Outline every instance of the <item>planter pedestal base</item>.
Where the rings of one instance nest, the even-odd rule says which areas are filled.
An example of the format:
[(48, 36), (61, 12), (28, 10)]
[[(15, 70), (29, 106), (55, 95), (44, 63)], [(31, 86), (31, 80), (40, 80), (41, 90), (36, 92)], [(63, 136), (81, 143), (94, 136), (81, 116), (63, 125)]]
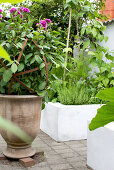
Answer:
[[(44, 153), (43, 151), (38, 151), (40, 152), (36, 152), (34, 156), (30, 157), (20, 158), (22, 159), (17, 159), (18, 162), (19, 160), (19, 163), (23, 165), (25, 168), (33, 166), (37, 163), (40, 163), (44, 161), (45, 160)], [(12, 162), (16, 160), (15, 159), (11, 159), (9, 160), (8, 157), (4, 156), (5, 155), (1, 153), (0, 156), (0, 160), (5, 160), (3, 161), (7, 160), (6, 161), (10, 161), (11, 164), (11, 160)], [(2, 165), (2, 162), (1, 163)]]
[(35, 155), (36, 151), (36, 150), (31, 147), (31, 146), (24, 148), (25, 147), (21, 148), (20, 147), (18, 148), (19, 147), (13, 148), (9, 146), (8, 145), (6, 149), (3, 153), (4, 155), (9, 158), (18, 159), (29, 157), (31, 157)]

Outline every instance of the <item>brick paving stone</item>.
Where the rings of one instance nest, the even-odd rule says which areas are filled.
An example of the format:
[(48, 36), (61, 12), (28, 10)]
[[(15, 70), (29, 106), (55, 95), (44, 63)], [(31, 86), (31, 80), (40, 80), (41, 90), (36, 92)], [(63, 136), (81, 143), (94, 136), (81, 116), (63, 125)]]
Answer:
[(64, 144), (64, 145), (50, 146), (55, 150), (60, 150), (63, 149), (61, 150), (65, 149), (69, 149), (69, 146), (68, 146)]
[(58, 158), (47, 158), (47, 163), (48, 161), (49, 165), (62, 164), (67, 163), (66, 160), (60, 157)]
[(84, 168), (88, 168), (86, 166), (86, 162), (82, 161), (77, 161), (79, 162), (76, 161), (74, 162), (69, 163), (75, 168), (80, 168), (80, 167)]
[(62, 170), (71, 169), (73, 167), (67, 163), (68, 164), (59, 164), (51, 165), (49, 166), (53, 169), (51, 170)]
[(55, 149), (56, 152), (60, 154), (63, 153), (67, 153), (65, 154), (72, 152), (72, 149)]
[(64, 158), (71, 158), (76, 156), (80, 156), (78, 154), (72, 151), (72, 152), (63, 153), (59, 154)]
[[(33, 143), (33, 147), (36, 148), (37, 151), (44, 151), (44, 156), (42, 155), (39, 157), (35, 156), (34, 158), (36, 163), (33, 167), (28, 167), (30, 168), (26, 169), (17, 161), (5, 160), (0, 160), (0, 170), (89, 170), (86, 165), (87, 160), (86, 151), (87, 146), (87, 141), (85, 140), (74, 141), (62, 142), (57, 142), (52, 139), (46, 134), (41, 131), (38, 136)], [(0, 137), (0, 152), (2, 152), (6, 146), (6, 144), (1, 136)]]
[(71, 158), (66, 158), (66, 160), (70, 163), (75, 163), (83, 161), (85, 161), (85, 159), (83, 157), (79, 156), (75, 156)]
[(29, 168), (28, 170), (53, 170), (49, 167), (31, 167), (33, 168)]

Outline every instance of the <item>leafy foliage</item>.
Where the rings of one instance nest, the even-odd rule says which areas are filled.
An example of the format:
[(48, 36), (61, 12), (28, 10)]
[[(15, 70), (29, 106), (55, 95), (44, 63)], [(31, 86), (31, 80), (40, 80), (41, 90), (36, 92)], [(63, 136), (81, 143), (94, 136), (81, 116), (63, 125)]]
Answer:
[(89, 128), (91, 131), (96, 129), (97, 128), (102, 127), (107, 124), (114, 121), (114, 87), (110, 88), (106, 88), (105, 90), (100, 91), (97, 95), (97, 97), (101, 99), (111, 101), (109, 102), (105, 105), (103, 106), (99, 109), (98, 108), (97, 115), (94, 117), (96, 118), (93, 118), (89, 126)]
[[(43, 56), (45, 56), (46, 62), (51, 64), (47, 66), (51, 73), (52, 68), (60, 67), (63, 63), (64, 59), (62, 55), (62, 51), (61, 47), (65, 46), (64, 45), (64, 44), (60, 42), (60, 35), (61, 34), (56, 31), (51, 31), (51, 28), (49, 23), (48, 22), (48, 26), (45, 31), (45, 29), (39, 25), (36, 28), (36, 30), (32, 27), (34, 22), (35, 21), (30, 19), (30, 14), (26, 13), (23, 13), (23, 18), (21, 18), (21, 14), (19, 14), (15, 12), (8, 21), (4, 20), (0, 23), (0, 43), (4, 49), (6, 49), (11, 58), (12, 62), (8, 63), (5, 59), (4, 61), (5, 65), (7, 65), (8, 70), (4, 70), (4, 69), (1, 63), (1, 70), (0, 74), (3, 78), (0, 82), (0, 92), (3, 93), (7, 94), (10, 83), (11, 78), (13, 74), (22, 72), (36, 68), (40, 68), (39, 69), (38, 71), (31, 72), (28, 74), (23, 74), (19, 76), (19, 80), (23, 82), (26, 86), (36, 92), (40, 95), (44, 95), (45, 94), (44, 89), (45, 91), (47, 73), (46, 71), (45, 64)], [(30, 94), (30, 92), (28, 91), (18, 83), (19, 82), (14, 81), (12, 87), (11, 94)], [(25, 43), (26, 37), (28, 40), (24, 50), (21, 59), (19, 64), (17, 60), (20, 53), (23, 47), (24, 41)], [(35, 41), (38, 45), (38, 47), (32, 42)]]
[(66, 105), (74, 105), (91, 104), (95, 104), (102, 103), (103, 101), (95, 97), (96, 96), (96, 92), (97, 92), (95, 88), (91, 88), (86, 85), (85, 81), (78, 81), (75, 85), (75, 83), (71, 81), (69, 83), (67, 82), (57, 81), (55, 82), (54, 82), (49, 91), (49, 96), (51, 101), (52, 99), (52, 102), (59, 102)]

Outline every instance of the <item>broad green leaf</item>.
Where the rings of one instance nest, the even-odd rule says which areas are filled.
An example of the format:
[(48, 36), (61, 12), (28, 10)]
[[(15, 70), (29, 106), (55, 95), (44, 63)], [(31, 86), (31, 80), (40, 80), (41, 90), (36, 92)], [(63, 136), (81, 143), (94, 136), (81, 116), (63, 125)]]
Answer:
[(113, 79), (110, 83), (110, 84), (114, 86), (114, 81)]
[(110, 88), (107, 88), (103, 90), (102, 90), (98, 93), (96, 97), (98, 97), (100, 99), (109, 101), (113, 101), (114, 103), (114, 87)]
[(11, 30), (12, 36), (14, 39), (15, 35), (15, 31), (13, 30)]
[(108, 78), (112, 78), (113, 77), (114, 79), (114, 73), (109, 73), (108, 76)]
[(10, 70), (5, 70), (3, 74), (3, 80), (6, 82), (10, 81), (10, 80), (12, 76), (12, 71)]
[(14, 74), (17, 70), (17, 66), (14, 62), (11, 67), (12, 74), (13, 72)]
[(89, 40), (83, 43), (83, 50), (87, 48), (90, 44), (90, 40)]
[(86, 33), (89, 34), (91, 33), (91, 27), (87, 27), (86, 29)]
[(42, 60), (39, 55), (35, 55), (35, 59), (39, 64), (43, 61)]
[(43, 63), (41, 63), (40, 68), (41, 69), (45, 67), (45, 64)]
[(23, 44), (19, 42), (16, 44), (17, 48), (21, 48), (22, 50)]
[(32, 140), (31, 137), (30, 137), (23, 131), (21, 129), (11, 122), (1, 117), (0, 118), (0, 128), (2, 128), (6, 130), (7, 130), (7, 131), (12, 133), (24, 141), (28, 143), (31, 143)]
[(89, 50), (88, 55), (94, 55), (96, 54), (92, 51), (90, 51)]
[(0, 44), (0, 57), (5, 59), (9, 61), (10, 63), (11, 61), (10, 56), (8, 54)]
[(102, 81), (105, 87), (108, 85), (109, 81), (109, 79), (108, 78), (104, 78)]
[(64, 51), (62, 52), (67, 52), (65, 53), (71, 52), (72, 54), (72, 49), (70, 48), (66, 48), (62, 50)]
[[(96, 117), (92, 119), (91, 124), (90, 122), (89, 128), (91, 131), (96, 129), (97, 128), (102, 127), (107, 124), (113, 121), (114, 121), (114, 102), (110, 102), (108, 103), (100, 108), (101, 109), (98, 109)], [(114, 97), (114, 90), (112, 95), (111, 93), (111, 97), (113, 95)]]
[(114, 61), (114, 57), (111, 55), (107, 53), (105, 56), (107, 59)]
[(45, 86), (46, 86), (46, 82), (44, 81), (45, 82), (41, 82), (39, 85), (39, 90), (44, 90)]
[(84, 26), (81, 30), (81, 34), (82, 36), (85, 32), (85, 28)]
[(31, 64), (33, 64), (35, 61), (35, 57), (33, 57), (30, 63)]
[(31, 33), (26, 36), (29, 38), (33, 38), (33, 34)]
[(92, 32), (94, 38), (95, 36), (96, 38), (97, 32), (97, 31), (94, 27), (91, 32)]
[(23, 70), (24, 68), (24, 64), (22, 63), (21, 62), (18, 66), (18, 70), (19, 72)]
[(104, 67), (99, 68), (101, 69), (101, 73), (107, 70), (107, 69), (108, 68)]

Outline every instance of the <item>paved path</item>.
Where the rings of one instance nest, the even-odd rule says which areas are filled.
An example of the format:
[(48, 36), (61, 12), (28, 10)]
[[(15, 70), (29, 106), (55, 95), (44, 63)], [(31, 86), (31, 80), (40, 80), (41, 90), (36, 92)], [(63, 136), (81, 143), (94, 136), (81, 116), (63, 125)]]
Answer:
[[(86, 144), (86, 140), (74, 141), (65, 142), (59, 143), (56, 142), (47, 135), (41, 131), (37, 138), (36, 139), (33, 144), (33, 147), (37, 148), (37, 150), (42, 150), (45, 152), (45, 156), (38, 160), (37, 157), (35, 157), (36, 165), (28, 169), (23, 167), (19, 162), (15, 161), (6, 160), (4, 161), (0, 161), (0, 170), (88, 170), (88, 168), (86, 166), (86, 148), (87, 150)], [(1, 136), (0, 139), (0, 152), (4, 151), (3, 150), (6, 145)]]

